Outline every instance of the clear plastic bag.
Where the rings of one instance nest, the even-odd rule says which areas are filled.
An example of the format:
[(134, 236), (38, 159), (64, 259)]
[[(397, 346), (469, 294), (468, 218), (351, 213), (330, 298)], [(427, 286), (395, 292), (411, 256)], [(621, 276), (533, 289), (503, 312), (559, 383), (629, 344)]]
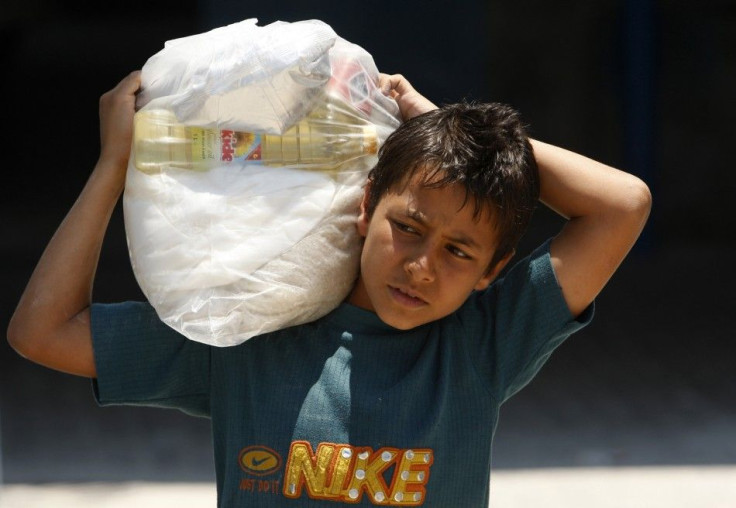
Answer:
[[(355, 222), (367, 172), (375, 162), (375, 148), (399, 125), (397, 104), (375, 88), (379, 74), (368, 52), (340, 38), (323, 22), (274, 23), (260, 28), (253, 19), (201, 34), (170, 42), (143, 67), (133, 151), (127, 174), (124, 211), (131, 262), (139, 285), (163, 321), (192, 340), (218, 346), (236, 345), (255, 335), (314, 320), (336, 307), (349, 294), (358, 272), (360, 245)], [(361, 139), (376, 140), (373, 147), (360, 154), (326, 164), (323, 154), (291, 157), (292, 145), (304, 146), (304, 130), (309, 128), (310, 144), (345, 143), (345, 132), (334, 134), (336, 124), (359, 130)], [(231, 133), (250, 139), (251, 149), (227, 160)], [(329, 120), (329, 138), (322, 134)]]

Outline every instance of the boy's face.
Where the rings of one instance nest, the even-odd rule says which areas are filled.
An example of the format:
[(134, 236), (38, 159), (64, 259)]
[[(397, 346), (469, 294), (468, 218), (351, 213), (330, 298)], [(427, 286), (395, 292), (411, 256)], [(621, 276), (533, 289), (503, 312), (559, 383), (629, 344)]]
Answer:
[(361, 269), (359, 279), (348, 300), (352, 304), (376, 312), (384, 322), (398, 329), (408, 329), (442, 318), (458, 309), (473, 290), (485, 289), (507, 262), (511, 255), (506, 257), (489, 271), (489, 265), (495, 250), (496, 242), (491, 214), (485, 209), (479, 219), (473, 218), (473, 200), (466, 201), (466, 192), (459, 184), (436, 189), (423, 186), (415, 178), (405, 186), (388, 192), (379, 202), (372, 215), (368, 216), (363, 205), (358, 222), (359, 233), (365, 238), (361, 259)]

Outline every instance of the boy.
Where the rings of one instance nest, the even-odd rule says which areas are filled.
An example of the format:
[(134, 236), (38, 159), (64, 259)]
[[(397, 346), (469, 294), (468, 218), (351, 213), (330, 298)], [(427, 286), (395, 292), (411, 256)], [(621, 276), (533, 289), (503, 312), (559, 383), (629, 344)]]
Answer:
[[(147, 304), (90, 305), (92, 282), (107, 221), (123, 188), (139, 74), (133, 73), (100, 99), (102, 154), (85, 188), (43, 254), (14, 315), (8, 333), (12, 346), (29, 359), (56, 369), (94, 378), (95, 395), (101, 404), (142, 404), (175, 408), (212, 419), (219, 506), (334, 506), (337, 502), (369, 505), (471, 507), (488, 505), (491, 444), (500, 404), (530, 381), (557, 345), (591, 319), (594, 299), (632, 246), (647, 218), (651, 201), (647, 187), (638, 179), (578, 155), (527, 138), (515, 112), (501, 105), (454, 105), (439, 110), (400, 76), (382, 76), (381, 87), (397, 100), (406, 123), (387, 141), (369, 178), (356, 226), (364, 239), (360, 275), (346, 303), (316, 322), (260, 336), (232, 348), (214, 348), (185, 339), (161, 323)], [(492, 282), (511, 257), (538, 199), (569, 219), (560, 234), (515, 265), (502, 280)]]

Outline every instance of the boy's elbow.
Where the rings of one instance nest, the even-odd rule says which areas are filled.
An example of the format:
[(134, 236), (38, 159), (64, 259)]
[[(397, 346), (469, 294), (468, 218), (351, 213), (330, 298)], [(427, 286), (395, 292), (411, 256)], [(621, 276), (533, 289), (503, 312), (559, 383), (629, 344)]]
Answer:
[(83, 311), (76, 315), (72, 319), (58, 323), (40, 318), (20, 307), (9, 321), (6, 336), (9, 344), (19, 355), (28, 360), (52, 369), (72, 374), (88, 377), (96, 377), (88, 314)]
[(22, 320), (18, 318), (17, 314), (14, 314), (11, 318), (7, 330), (6, 335), (8, 343), (12, 349), (25, 358), (29, 358), (28, 350), (33, 342), (30, 338), (30, 335), (23, 325)]
[(32, 361), (36, 361), (43, 348), (43, 335), (30, 324), (27, 319), (24, 319), (16, 312), (10, 320), (7, 331), (7, 340), (11, 348), (17, 352), (20, 356)]
[(644, 224), (649, 216), (652, 206), (652, 195), (650, 190), (646, 183), (637, 177), (632, 175), (627, 175), (626, 190), (620, 205), (624, 212), (631, 217)]

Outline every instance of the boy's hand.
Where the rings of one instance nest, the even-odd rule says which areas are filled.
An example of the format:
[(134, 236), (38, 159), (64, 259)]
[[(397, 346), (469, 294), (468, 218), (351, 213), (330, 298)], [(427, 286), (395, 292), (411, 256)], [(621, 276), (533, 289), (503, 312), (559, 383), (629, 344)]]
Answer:
[(383, 94), (394, 99), (398, 103), (402, 119), (406, 121), (414, 117), (438, 108), (437, 106), (416, 91), (406, 78), (399, 74), (390, 75), (384, 74), (379, 74), (379, 87)]
[(127, 167), (132, 141), (133, 119), (136, 95), (140, 87), (140, 71), (134, 71), (122, 80), (116, 87), (102, 95), (99, 102), (100, 128), (101, 145), (100, 160), (122, 168)]

